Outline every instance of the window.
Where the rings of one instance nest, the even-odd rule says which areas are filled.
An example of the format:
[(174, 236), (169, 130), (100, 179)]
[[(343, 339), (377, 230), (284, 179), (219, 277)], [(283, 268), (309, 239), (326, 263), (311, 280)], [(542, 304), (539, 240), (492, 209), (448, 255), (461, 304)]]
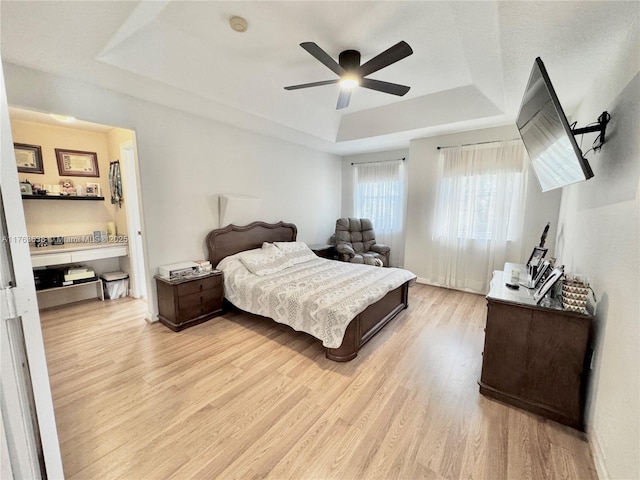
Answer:
[(514, 141), (487, 145), (443, 149), (439, 157), (441, 177), (438, 188), (434, 233), (435, 238), (513, 241), (518, 239), (522, 227), (524, 175), (524, 151), (520, 141)]
[[(522, 172), (507, 172), (500, 183), (497, 174), (489, 174), (467, 175), (456, 178), (442, 178), (439, 191), (438, 206), (443, 205), (448, 202), (447, 198), (459, 182), (460, 209), (458, 215), (448, 216), (456, 224), (450, 227), (446, 218), (442, 218), (438, 223), (436, 231), (436, 237), (444, 236), (451, 229), (456, 230), (458, 238), (486, 240), (490, 239), (513, 241), (517, 239), (517, 232), (515, 219), (518, 215), (520, 192)], [(507, 212), (498, 207), (502, 196), (507, 200), (504, 206)], [(504, 222), (499, 221), (498, 215), (506, 215), (510, 221)]]
[(439, 177), (433, 228), (434, 241), (431, 247), (427, 278), (434, 284), (486, 294), (492, 271), (502, 267), (510, 252), (520, 251), (522, 240), (526, 176), (524, 148), (520, 140), (505, 142), (494, 142), (487, 144), (441, 149), (439, 159)]
[(391, 265), (399, 265), (403, 257), (404, 239), (405, 180), (404, 175), (404, 160), (399, 160), (360, 164), (354, 164), (354, 216), (358, 218), (369, 218), (373, 223), (377, 242), (388, 245), (391, 249), (390, 261)]

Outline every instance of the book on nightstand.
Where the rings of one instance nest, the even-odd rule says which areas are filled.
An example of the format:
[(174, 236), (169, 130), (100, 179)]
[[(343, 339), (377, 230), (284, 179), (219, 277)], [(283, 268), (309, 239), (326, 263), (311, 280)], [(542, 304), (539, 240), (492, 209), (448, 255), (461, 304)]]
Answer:
[(209, 260), (197, 260), (193, 262), (198, 265), (198, 268), (199, 272), (211, 272), (212, 270), (212, 266)]

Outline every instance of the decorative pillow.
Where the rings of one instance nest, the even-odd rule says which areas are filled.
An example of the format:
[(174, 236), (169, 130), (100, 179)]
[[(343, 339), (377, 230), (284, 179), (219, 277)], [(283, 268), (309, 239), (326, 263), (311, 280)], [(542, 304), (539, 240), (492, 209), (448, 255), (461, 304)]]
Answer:
[(310, 248), (303, 242), (274, 242), (275, 246), (282, 251), (285, 255), (294, 265), (316, 259), (318, 258)]
[(261, 249), (257, 249), (244, 252), (240, 255), (240, 260), (250, 272), (256, 275), (261, 276), (272, 274), (284, 270), (294, 264), (285, 256), (283, 252), (273, 245), (265, 242)]

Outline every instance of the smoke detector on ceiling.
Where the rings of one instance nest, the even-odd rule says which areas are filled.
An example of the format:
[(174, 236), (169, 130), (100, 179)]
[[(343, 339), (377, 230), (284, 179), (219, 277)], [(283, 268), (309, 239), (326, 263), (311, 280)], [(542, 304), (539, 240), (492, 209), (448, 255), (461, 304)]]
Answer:
[(234, 16), (230, 18), (229, 22), (230, 26), (234, 31), (239, 32), (241, 33), (246, 31), (248, 27), (248, 25), (247, 21), (243, 18), (238, 16)]

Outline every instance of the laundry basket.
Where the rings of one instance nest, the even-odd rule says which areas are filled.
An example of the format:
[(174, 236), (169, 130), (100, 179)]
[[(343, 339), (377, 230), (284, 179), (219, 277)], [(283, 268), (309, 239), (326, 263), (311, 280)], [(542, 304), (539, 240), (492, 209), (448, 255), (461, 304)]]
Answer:
[(126, 272), (116, 271), (117, 272), (112, 272), (101, 274), (100, 277), (103, 283), (104, 295), (106, 299), (115, 299), (127, 296), (129, 288), (129, 276)]

